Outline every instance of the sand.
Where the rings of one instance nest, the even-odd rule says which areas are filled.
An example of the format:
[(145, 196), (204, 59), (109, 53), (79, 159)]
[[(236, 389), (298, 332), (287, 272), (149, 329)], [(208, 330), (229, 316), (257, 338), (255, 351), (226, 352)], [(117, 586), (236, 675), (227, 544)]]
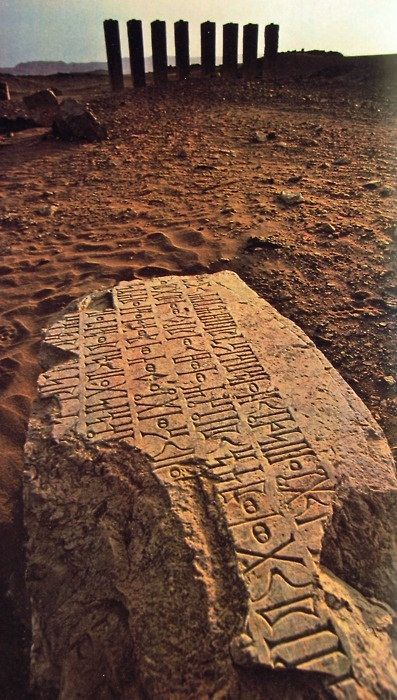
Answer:
[[(64, 144), (48, 136), (48, 129), (36, 129), (0, 138), (0, 389), (0, 565), (5, 592), (23, 566), (20, 491), (25, 433), (31, 405), (35, 397), (41, 333), (52, 317), (78, 296), (138, 277), (233, 269), (260, 294), (308, 333), (380, 421), (393, 448), (397, 443), (396, 365), (393, 344), (396, 326), (396, 271), (393, 267), (397, 215), (394, 191), (395, 105), (390, 89), (363, 76), (358, 81), (344, 77), (256, 82), (252, 83), (192, 80), (192, 86), (175, 84), (112, 96), (103, 77), (9, 79), (16, 99), (38, 87), (57, 86), (65, 94), (85, 98), (108, 126), (110, 139), (99, 144)], [(16, 604), (6, 600), (8, 667), (23, 680), (20, 663), (22, 625), (7, 616)], [(303, 203), (291, 206), (281, 203), (277, 194), (285, 190), (302, 193)], [(254, 133), (264, 133), (265, 141), (258, 143)], [(262, 241), (248, 242), (253, 235)]]

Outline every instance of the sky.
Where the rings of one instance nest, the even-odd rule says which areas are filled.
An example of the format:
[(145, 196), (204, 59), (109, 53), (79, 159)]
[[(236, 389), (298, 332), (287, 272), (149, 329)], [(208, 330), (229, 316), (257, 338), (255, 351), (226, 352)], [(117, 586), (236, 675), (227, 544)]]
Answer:
[(241, 25), (251, 22), (259, 24), (259, 53), (263, 52), (263, 32), (265, 24), (272, 22), (280, 24), (280, 50), (320, 49), (340, 51), (346, 55), (365, 55), (385, 53), (397, 53), (397, 0), (189, 0), (80, 0), (0, 0), (0, 67), (10, 67), (19, 62), (37, 60), (80, 62), (105, 60), (105, 49), (102, 23), (105, 18), (119, 19), (123, 55), (128, 56), (126, 21), (133, 18), (143, 20), (144, 29), (145, 55), (151, 55), (150, 40), (150, 22), (155, 19), (167, 20), (168, 55), (174, 55), (173, 22), (180, 19), (189, 20), (190, 52), (192, 57), (200, 55), (200, 23), (209, 19), (217, 23), (217, 56), (221, 55), (221, 25), (227, 22), (235, 22)]

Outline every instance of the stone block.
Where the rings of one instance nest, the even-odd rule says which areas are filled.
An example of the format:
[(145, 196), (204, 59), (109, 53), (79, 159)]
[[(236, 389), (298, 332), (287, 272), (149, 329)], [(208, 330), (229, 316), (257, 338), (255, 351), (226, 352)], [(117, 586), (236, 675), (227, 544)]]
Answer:
[(394, 530), (396, 518), (397, 484), (390, 451), (382, 432), (362, 402), (298, 326), (282, 316), (229, 271), (211, 275), (136, 280), (84, 298), (51, 325), (43, 339), (43, 372), (39, 379), (39, 397), (31, 418), (27, 443), (24, 493), (27, 540), (27, 581), (32, 603), (32, 691), (61, 697), (296, 698), (363, 698), (396, 697), (396, 667), (389, 633), (392, 622)]

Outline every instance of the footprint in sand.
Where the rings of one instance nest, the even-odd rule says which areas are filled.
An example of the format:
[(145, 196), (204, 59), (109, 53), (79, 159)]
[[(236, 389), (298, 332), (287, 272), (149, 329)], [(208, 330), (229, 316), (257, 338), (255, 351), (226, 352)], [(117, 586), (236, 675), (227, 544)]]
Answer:
[(174, 263), (175, 263), (183, 270), (190, 266), (195, 265), (199, 260), (199, 256), (195, 253), (191, 251), (184, 249), (179, 248), (169, 255), (169, 260)]
[(160, 250), (164, 252), (172, 252), (178, 249), (176, 247), (172, 242), (169, 237), (165, 234), (160, 232), (155, 233), (147, 234), (146, 239), (147, 243), (151, 246), (153, 246)]
[(11, 267), (7, 265), (1, 265), (0, 268), (0, 276), (2, 276), (10, 274), (14, 272), (14, 268)]
[(170, 263), (177, 266), (176, 271), (185, 270), (190, 266), (195, 265), (199, 259), (197, 253), (175, 245), (172, 241), (166, 234), (160, 232), (158, 233), (147, 234), (146, 240), (149, 244), (154, 246), (161, 251), (164, 255), (162, 256), (166, 264)]
[(53, 313), (63, 308), (69, 304), (74, 298), (73, 296), (66, 294), (56, 294), (40, 301), (37, 305), (37, 313), (40, 315), (44, 314)]
[(145, 266), (137, 269), (137, 275), (142, 277), (146, 277), (163, 276), (168, 275), (175, 274), (176, 270), (163, 267), (154, 266)]
[(23, 394), (15, 394), (7, 396), (7, 404), (18, 414), (22, 416), (26, 421), (29, 417), (31, 408), (31, 399), (27, 396)]
[(7, 319), (7, 315), (13, 314), (14, 310), (3, 314), (3, 322), (0, 321), (0, 346), (4, 348), (8, 347), (21, 341), (31, 335), (31, 332), (25, 323), (17, 319), (13, 321)]
[(3, 404), (0, 404), (0, 423), (2, 427), (2, 436), (11, 439), (12, 443), (22, 446), (25, 439), (25, 433), (27, 425), (27, 419), (18, 414), (17, 412), (7, 407)]
[(77, 252), (98, 252), (102, 251), (107, 252), (112, 251), (112, 246), (108, 244), (83, 243), (82, 243), (80, 243), (73, 246), (73, 250)]
[(174, 236), (175, 240), (182, 245), (195, 248), (197, 247), (201, 247), (207, 244), (207, 242), (205, 238), (201, 232), (192, 230), (191, 231), (187, 230), (189, 231), (176, 232)]

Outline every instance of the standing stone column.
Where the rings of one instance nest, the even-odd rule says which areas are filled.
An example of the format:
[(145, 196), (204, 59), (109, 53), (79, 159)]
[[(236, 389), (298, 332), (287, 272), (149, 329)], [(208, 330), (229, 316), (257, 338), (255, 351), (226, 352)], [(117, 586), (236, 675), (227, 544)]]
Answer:
[(9, 87), (7, 82), (0, 82), (0, 101), (9, 101), (10, 99), (10, 94)]
[(181, 80), (188, 78), (190, 71), (189, 48), (189, 30), (187, 21), (180, 20), (174, 24), (175, 49), (176, 53), (176, 62), (179, 78)]
[(278, 52), (279, 34), (279, 25), (272, 23), (265, 26), (265, 57), (269, 62), (273, 62), (276, 60)]
[(141, 87), (146, 85), (144, 54), (142, 24), (141, 20), (131, 20), (127, 22), (127, 27), (129, 47), (131, 70), (132, 79), (135, 87)]
[(108, 68), (109, 75), (111, 86), (113, 91), (122, 90), (124, 86), (121, 51), (119, 28), (118, 20), (109, 19), (104, 21), (104, 28), (106, 48)]
[(237, 73), (238, 59), (238, 24), (234, 23), (228, 23), (223, 26), (223, 68), (224, 72), (231, 75)]
[(207, 21), (201, 24), (201, 61), (202, 69), (205, 74), (215, 74), (215, 34), (216, 26), (214, 22)]
[(258, 42), (258, 24), (248, 24), (243, 26), (243, 69), (244, 75), (251, 77), (256, 73)]
[(167, 81), (168, 77), (167, 51), (166, 36), (166, 25), (165, 21), (156, 20), (151, 23), (151, 37), (152, 45), (153, 67), (153, 74), (155, 83), (161, 83)]

